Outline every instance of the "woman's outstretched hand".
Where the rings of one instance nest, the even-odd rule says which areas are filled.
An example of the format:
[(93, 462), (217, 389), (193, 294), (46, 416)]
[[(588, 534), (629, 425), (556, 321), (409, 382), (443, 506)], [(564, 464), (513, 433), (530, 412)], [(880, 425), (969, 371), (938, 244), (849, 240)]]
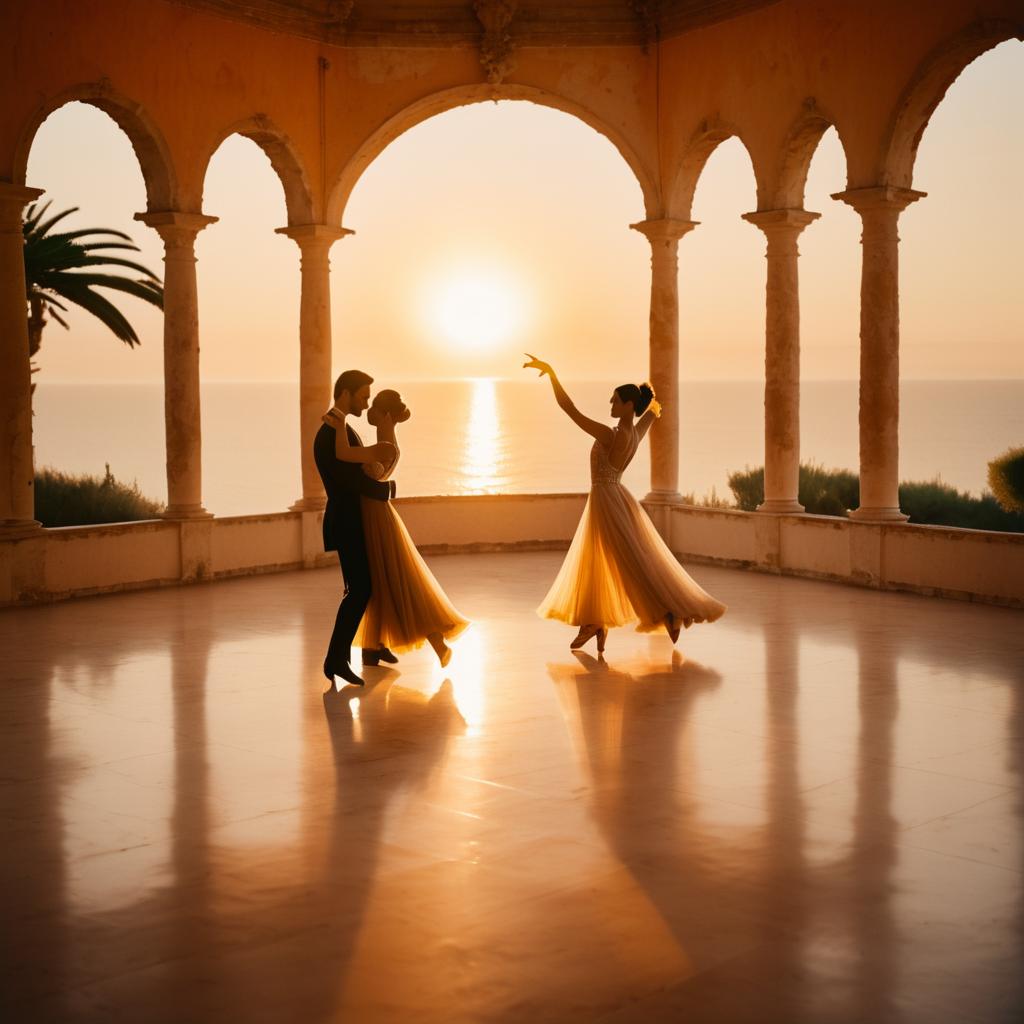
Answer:
[(554, 376), (553, 368), (547, 363), (528, 353), (523, 353), (528, 356), (529, 361), (523, 364), (523, 368), (532, 368), (538, 370), (540, 376), (548, 375)]

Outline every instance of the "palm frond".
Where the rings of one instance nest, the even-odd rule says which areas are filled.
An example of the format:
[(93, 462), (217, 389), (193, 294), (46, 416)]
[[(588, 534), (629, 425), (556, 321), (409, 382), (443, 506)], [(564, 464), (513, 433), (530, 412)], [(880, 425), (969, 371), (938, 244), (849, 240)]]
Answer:
[(128, 243), (104, 242), (96, 242), (94, 243), (77, 243), (81, 249), (85, 251), (120, 250), (134, 251), (138, 252), (142, 250), (136, 245)]
[[(90, 235), (108, 236), (120, 239), (128, 242), (132, 242), (131, 236), (124, 232), (118, 231), (114, 229), (100, 228), (91, 228), (87, 229), (78, 229), (74, 231), (47, 235), (48, 238), (73, 240), (74, 239)], [(136, 249), (139, 247), (132, 245)]]
[(102, 322), (117, 338), (132, 347), (140, 343), (137, 334), (122, 313), (108, 300), (85, 284), (69, 284), (61, 292), (65, 298), (89, 312)]
[[(78, 211), (79, 207), (73, 207), (63, 211), (57, 214), (49, 220), (42, 223), (37, 223), (32, 230), (32, 234), (39, 236), (46, 235), (54, 225), (66, 217)], [(41, 212), (40, 217), (45, 213), (45, 209)]]
[(115, 275), (92, 273), (55, 273), (44, 275), (39, 282), (39, 286), (55, 292), (74, 301), (73, 296), (68, 292), (68, 288), (76, 289), (82, 286), (108, 288), (124, 292), (163, 309), (163, 288), (158, 283), (148, 280), (136, 280)]
[(44, 215), (51, 204), (53, 200), (47, 200), (41, 206), (37, 203), (33, 203), (28, 206), (23, 215), (23, 231), (25, 235), (30, 234), (38, 224), (40, 219)]
[[(66, 330), (70, 329), (69, 325), (60, 314), (56, 312), (52, 305), (48, 305), (48, 311), (52, 319), (59, 324)], [(65, 307), (60, 307), (61, 309), (65, 309)]]
[(144, 266), (136, 262), (116, 257), (92, 256), (69, 252), (65, 258), (53, 261), (41, 273), (60, 272), (82, 267), (99, 266), (121, 266), (138, 272), (147, 278), (158, 282), (159, 278)]
[(45, 292), (39, 291), (35, 293), (49, 306), (57, 308), (66, 311), (66, 307), (62, 304), (52, 295)]
[[(109, 254), (113, 251), (140, 251), (129, 235), (121, 231), (99, 227), (52, 233), (52, 228), (70, 214), (77, 212), (77, 206), (47, 217), (51, 203), (40, 204), (31, 204), (23, 214), (24, 255), (27, 296), (43, 302), (50, 317), (67, 329), (69, 323), (58, 313), (68, 311), (58, 297), (82, 308), (97, 318), (119, 339), (131, 347), (140, 344), (138, 336), (124, 314), (107, 298), (94, 289), (108, 289), (129, 295), (163, 309), (163, 285), (157, 274), (138, 262)], [(82, 269), (98, 267), (127, 269), (142, 276), (138, 279)]]

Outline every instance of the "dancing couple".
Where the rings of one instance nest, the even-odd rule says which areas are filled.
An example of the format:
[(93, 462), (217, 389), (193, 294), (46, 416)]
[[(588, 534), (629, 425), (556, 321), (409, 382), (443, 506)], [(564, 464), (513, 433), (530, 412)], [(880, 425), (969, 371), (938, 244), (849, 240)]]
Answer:
[[(364, 666), (397, 661), (391, 648), (402, 651), (430, 643), (444, 666), (452, 655), (446, 642), (464, 631), (469, 622), (457, 612), (419, 554), (390, 499), (396, 495), (392, 476), (399, 457), (395, 427), (411, 415), (396, 391), (380, 391), (370, 406), (370, 376), (352, 369), (342, 374), (335, 385), (335, 402), (316, 437), (313, 451), (328, 497), (324, 518), (324, 549), (338, 551), (346, 586), (324, 667), (325, 676), (362, 686), (363, 680), (352, 670), (350, 652), (353, 641), (361, 645)], [(561, 569), (537, 613), (579, 628), (570, 646), (575, 651), (596, 637), (598, 654), (604, 653), (608, 629), (634, 623), (641, 633), (664, 629), (675, 644), (682, 628), (721, 617), (727, 607), (705, 592), (681, 567), (621, 478), (661, 409), (649, 384), (624, 384), (614, 390), (609, 403), (613, 426), (586, 417), (578, 410), (549, 364), (530, 355), (524, 366), (549, 378), (557, 404), (577, 426), (595, 439), (590, 455), (591, 488), (585, 510)], [(377, 444), (366, 447), (346, 419), (360, 416), (369, 407), (368, 420), (377, 430)]]

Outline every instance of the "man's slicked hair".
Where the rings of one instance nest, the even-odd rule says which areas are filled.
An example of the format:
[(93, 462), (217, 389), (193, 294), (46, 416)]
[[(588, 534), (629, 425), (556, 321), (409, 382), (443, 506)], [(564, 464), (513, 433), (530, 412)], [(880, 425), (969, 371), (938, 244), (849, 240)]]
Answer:
[(334, 400), (338, 399), (343, 391), (347, 391), (351, 394), (355, 394), (361, 387), (373, 384), (373, 378), (364, 372), (356, 369), (351, 369), (343, 372), (337, 379), (334, 386)]

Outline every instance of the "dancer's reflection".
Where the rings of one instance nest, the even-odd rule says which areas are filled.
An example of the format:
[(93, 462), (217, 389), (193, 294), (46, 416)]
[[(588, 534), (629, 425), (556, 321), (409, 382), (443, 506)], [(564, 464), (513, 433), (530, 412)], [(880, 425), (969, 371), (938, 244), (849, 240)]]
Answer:
[(324, 971), (324, 1013), (334, 1010), (353, 974), (353, 962), (376, 880), (379, 851), (383, 838), (389, 805), (400, 792), (426, 787), (443, 765), (450, 740), (467, 728), (455, 702), (452, 683), (447, 678), (431, 697), (397, 684), (398, 673), (391, 671), (356, 699), (350, 699), (351, 691), (323, 695), (335, 769), (335, 792), (320, 896), (330, 901), (330, 913), (317, 916), (331, 920), (322, 942), (330, 949), (331, 971)]
[(711, 880), (727, 868), (701, 834), (688, 778), (696, 768), (686, 722), (697, 700), (720, 684), (719, 673), (675, 653), (671, 667), (636, 673), (623, 672), (585, 654), (575, 652), (580, 665), (550, 664), (547, 670), (557, 686), (566, 717), (592, 779), (593, 816), (615, 854), (640, 883), (687, 958), (698, 951), (711, 909), (718, 900)]

